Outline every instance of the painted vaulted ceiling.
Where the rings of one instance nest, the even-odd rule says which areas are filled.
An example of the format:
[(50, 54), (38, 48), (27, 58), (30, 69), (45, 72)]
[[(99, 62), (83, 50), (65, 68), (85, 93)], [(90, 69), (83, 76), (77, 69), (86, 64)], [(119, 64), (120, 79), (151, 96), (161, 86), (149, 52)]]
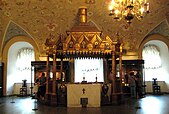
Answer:
[(103, 35), (108, 35), (111, 39), (115, 40), (120, 39), (123, 43), (123, 48), (129, 51), (137, 51), (140, 44), (147, 35), (154, 34), (160, 34), (164, 36), (169, 38), (169, 0), (148, 0), (150, 4), (150, 13), (141, 20), (133, 19), (130, 25), (124, 20), (118, 21), (114, 20), (109, 14), (108, 5), (111, 0), (0, 0), (0, 45), (2, 50), (5, 44), (10, 38), (23, 35), (33, 39), (38, 45), (41, 54), (43, 54), (45, 45), (44, 46), (45, 41), (49, 34), (53, 34), (57, 40), (58, 37), (61, 34), (67, 37), (66, 31), (69, 31), (73, 26), (77, 25), (78, 21), (78, 9), (83, 6), (83, 7), (87, 7), (88, 14), (87, 17), (88, 22), (94, 24), (99, 30), (103, 32)]

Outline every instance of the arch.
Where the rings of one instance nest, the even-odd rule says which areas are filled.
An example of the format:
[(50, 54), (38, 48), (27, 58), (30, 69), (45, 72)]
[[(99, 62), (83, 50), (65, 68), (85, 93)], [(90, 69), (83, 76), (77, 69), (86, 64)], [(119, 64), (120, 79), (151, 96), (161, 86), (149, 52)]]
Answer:
[(34, 38), (25, 30), (23, 29), (25, 28), (23, 28), (18, 24), (12, 20), (10, 20), (7, 25), (4, 35), (3, 39), (2, 37), (1, 48), (1, 52), (4, 50), (2, 50), (7, 42), (14, 37), (19, 36), (19, 35), (22, 36), (26, 36), (30, 38)]
[[(167, 90), (169, 86), (169, 76), (168, 78), (169, 72), (168, 73), (169, 64), (168, 66), (169, 62), (168, 60), (169, 52), (169, 38), (163, 35), (159, 34), (153, 34), (151, 35), (150, 35), (144, 38), (144, 39), (141, 43), (139, 47), (138, 54), (139, 52), (139, 59), (142, 59), (142, 52), (145, 45), (150, 44), (154, 44), (160, 48), (160, 50), (162, 66), (160, 69), (155, 69), (156, 73), (151, 75), (154, 77), (158, 77), (158, 80), (159, 81), (164, 81), (165, 83), (161, 85), (164, 87), (162, 91), (167, 91)], [(148, 80), (146, 81), (147, 89), (146, 91), (148, 92), (152, 92), (150, 91), (151, 85), (151, 78), (153, 77), (147, 78)], [(146, 70), (145, 73), (145, 77), (148, 76), (150, 76), (150, 74), (146, 73)], [(153, 70), (152, 72), (154, 72)], [(161, 76), (159, 77), (157, 76)]]
[(4, 74), (3, 83), (4, 81), (3, 86), (3, 94), (6, 95), (6, 89), (7, 75), (7, 67), (8, 55), (8, 51), (11, 45), (17, 42), (27, 42), (31, 44), (34, 49), (35, 55), (35, 60), (39, 60), (39, 49), (37, 45), (33, 39), (25, 36), (17, 36), (12, 38), (5, 44), (5, 45), (2, 51), (2, 61), (4, 64)]
[(140, 44), (138, 51), (138, 58), (141, 59), (142, 59), (142, 51), (144, 47), (144, 45), (148, 42), (152, 40), (158, 40), (164, 42), (167, 46), (169, 49), (169, 39), (166, 37), (162, 35), (158, 34), (152, 34), (154, 35), (150, 35), (144, 38), (144, 39)]

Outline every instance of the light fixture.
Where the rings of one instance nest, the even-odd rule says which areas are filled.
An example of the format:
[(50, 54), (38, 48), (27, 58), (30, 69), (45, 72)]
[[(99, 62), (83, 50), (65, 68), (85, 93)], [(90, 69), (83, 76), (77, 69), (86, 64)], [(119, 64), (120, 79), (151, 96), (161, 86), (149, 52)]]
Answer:
[(149, 13), (149, 2), (148, 4), (147, 0), (112, 0), (110, 4), (109, 3), (109, 8), (110, 12), (109, 15), (114, 17), (114, 19), (119, 20), (121, 20), (124, 16), (125, 20), (127, 20), (128, 23), (131, 23), (131, 20), (135, 17), (136, 17), (140, 20), (141, 19), (148, 13)]

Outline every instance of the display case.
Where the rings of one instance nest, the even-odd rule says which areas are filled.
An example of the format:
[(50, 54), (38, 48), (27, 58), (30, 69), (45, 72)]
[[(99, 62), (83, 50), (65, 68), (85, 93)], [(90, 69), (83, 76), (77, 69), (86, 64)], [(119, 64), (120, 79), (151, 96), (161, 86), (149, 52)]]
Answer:
[[(132, 74), (135, 77), (139, 77), (141, 82), (140, 81), (141, 85), (141, 96), (143, 97), (145, 94), (145, 82), (144, 67), (144, 60), (122, 60), (122, 81), (123, 89), (123, 93), (130, 93), (129, 80), (131, 79), (129, 79)], [(119, 66), (119, 61), (116, 61), (116, 81), (118, 84), (119, 80), (118, 82), (119, 78), (119, 71), (120, 73)], [(108, 61), (109, 69), (111, 69), (111, 61)], [(118, 85), (116, 89), (117, 89), (118, 92)]]
[[(63, 76), (64, 76), (64, 81), (67, 82), (69, 82), (69, 78), (71, 77), (68, 76), (69, 72), (69, 61), (63, 61), (62, 70), (63, 68), (62, 73), (62, 74), (61, 76), (60, 66), (61, 68), (61, 61), (57, 61), (56, 64), (56, 80), (61, 81), (63, 79), (62, 75)], [(46, 75), (46, 61), (32, 61), (31, 63), (32, 69), (33, 75), (34, 73), (34, 78), (31, 80), (36, 80), (36, 75), (38, 75), (38, 73), (44, 72)], [(49, 62), (49, 67), (50, 72), (49, 74), (51, 79), (53, 76), (53, 74), (52, 69), (53, 65), (52, 61)]]
[[(46, 61), (33, 61), (32, 60), (31, 65), (32, 72), (31, 75), (32, 73), (31, 78), (32, 76), (31, 81), (31, 95), (33, 94), (33, 90), (34, 82), (42, 72), (45, 73), (46, 78), (47, 77), (49, 77), (49, 83), (48, 81), (49, 85), (48, 83), (49, 88), (49, 92), (52, 92), (52, 88), (53, 74), (52, 70), (53, 66), (53, 62), (51, 60), (49, 63), (49, 73), (48, 75), (50, 76), (47, 76), (46, 63)], [(63, 61), (62, 68), (63, 69), (61, 72), (60, 68), (61, 70), (61, 61), (56, 61), (56, 84), (63, 82), (65, 82), (65, 83), (70, 81), (69, 70), (69, 61)], [(62, 71), (62, 75), (61, 73)]]

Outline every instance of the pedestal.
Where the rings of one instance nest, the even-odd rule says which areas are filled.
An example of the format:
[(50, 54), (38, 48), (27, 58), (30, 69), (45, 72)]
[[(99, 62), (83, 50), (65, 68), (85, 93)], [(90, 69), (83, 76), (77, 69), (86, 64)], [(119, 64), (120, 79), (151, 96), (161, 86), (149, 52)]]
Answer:
[(111, 104), (113, 105), (117, 105), (125, 103), (124, 102), (124, 94), (122, 93), (116, 93), (114, 94), (113, 94), (109, 97), (111, 97)]
[(67, 107), (100, 107), (101, 97), (101, 84), (68, 84), (67, 87)]

